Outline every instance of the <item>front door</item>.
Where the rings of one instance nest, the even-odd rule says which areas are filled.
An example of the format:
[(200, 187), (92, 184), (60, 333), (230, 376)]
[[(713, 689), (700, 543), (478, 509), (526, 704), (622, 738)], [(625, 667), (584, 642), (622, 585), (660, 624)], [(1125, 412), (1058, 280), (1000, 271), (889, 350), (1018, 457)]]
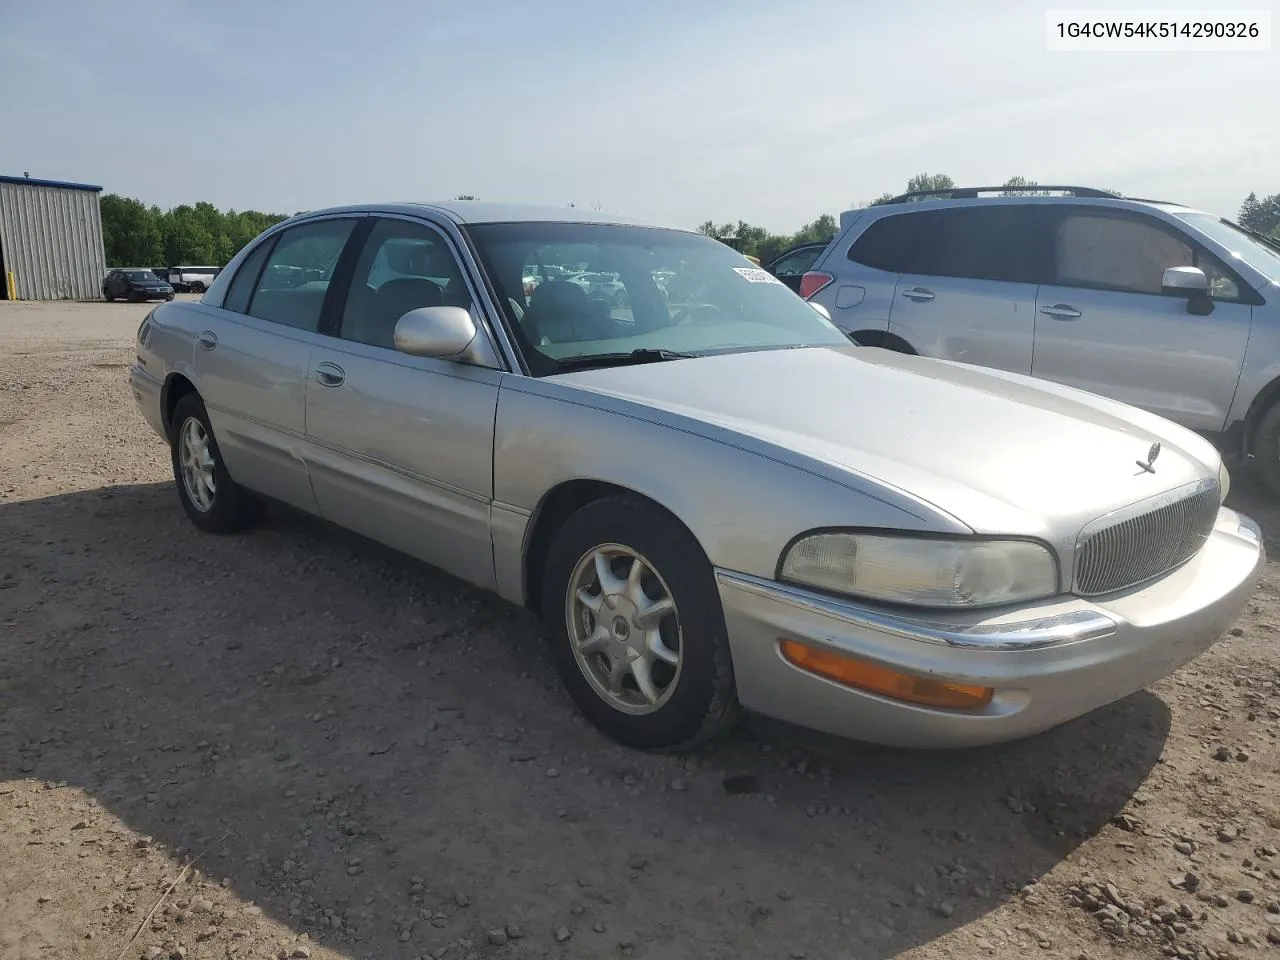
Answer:
[[(1214, 433), (1224, 429), (1237, 384), (1250, 329), (1252, 309), (1244, 296), (1243, 281), (1185, 235), (1151, 216), (1086, 207), (1043, 209), (1053, 240), (1053, 281), (1040, 288), (1036, 306), (1033, 374), (1143, 408), (1198, 431)], [(1207, 316), (1189, 312), (1187, 298), (1160, 293), (1163, 272), (1173, 266), (1199, 266), (1210, 280), (1212, 310)]]
[(1030, 234), (1030, 213), (1025, 205), (993, 205), (952, 208), (909, 215), (920, 219), (905, 257), (890, 311), (888, 329), (924, 355), (1027, 374), (1031, 373), (1036, 289), (1036, 249)]
[[(305, 385), (312, 351), (316, 342), (329, 280), (357, 219), (339, 218), (304, 223), (267, 239), (243, 262), (229, 288), (222, 307), (201, 306), (194, 361), (197, 380), (227, 471), (238, 484), (309, 512), (318, 512), (302, 456), (305, 433)], [(311, 282), (294, 287), (281, 286), (276, 278), (300, 265), (314, 271)]]
[(376, 221), (355, 266), (334, 338), (312, 351), (306, 389), (307, 419), (306, 458), (322, 517), (487, 588), (495, 584), (488, 515), (492, 498), (492, 450), (500, 371), (443, 360), (408, 356), (394, 349), (395, 322), (412, 308), (437, 305), (472, 306), (472, 295), (445, 235), (422, 222), (388, 218)]

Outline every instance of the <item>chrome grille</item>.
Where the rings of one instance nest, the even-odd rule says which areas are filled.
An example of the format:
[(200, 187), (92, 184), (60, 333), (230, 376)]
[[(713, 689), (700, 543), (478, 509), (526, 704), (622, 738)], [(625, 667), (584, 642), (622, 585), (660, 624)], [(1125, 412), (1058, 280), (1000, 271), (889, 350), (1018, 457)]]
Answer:
[(1127, 588), (1159, 576), (1189, 559), (1199, 551), (1213, 529), (1220, 505), (1217, 482), (1206, 481), (1170, 501), (1154, 504), (1137, 512), (1124, 511), (1096, 521), (1082, 532), (1075, 554), (1074, 592), (1079, 595), (1099, 595)]

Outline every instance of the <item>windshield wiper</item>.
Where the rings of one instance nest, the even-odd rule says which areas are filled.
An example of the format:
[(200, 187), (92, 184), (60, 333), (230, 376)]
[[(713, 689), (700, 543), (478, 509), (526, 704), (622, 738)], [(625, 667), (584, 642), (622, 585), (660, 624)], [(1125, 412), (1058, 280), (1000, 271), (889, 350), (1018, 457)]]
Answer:
[(684, 353), (661, 348), (640, 348), (627, 352), (621, 352), (577, 355), (556, 360), (556, 369), (580, 369), (592, 367), (622, 366), (694, 358), (696, 354)]

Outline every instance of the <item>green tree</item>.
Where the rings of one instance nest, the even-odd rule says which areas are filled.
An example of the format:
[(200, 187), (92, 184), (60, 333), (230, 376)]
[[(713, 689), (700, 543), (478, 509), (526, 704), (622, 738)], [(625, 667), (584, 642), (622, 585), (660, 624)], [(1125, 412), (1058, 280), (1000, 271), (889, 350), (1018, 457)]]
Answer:
[(905, 191), (909, 193), (923, 191), (955, 189), (955, 181), (945, 174), (935, 174), (921, 173), (910, 178)]
[(1280, 193), (1258, 198), (1256, 193), (1251, 192), (1239, 208), (1238, 221), (1244, 227), (1265, 234), (1280, 235)]
[(283, 219), (283, 215), (249, 211), (221, 211), (207, 202), (180, 206), (166, 212), (155, 206), (147, 207), (137, 200), (107, 193), (100, 202), (105, 254), (109, 266), (173, 266), (183, 264), (224, 265), (245, 245), (269, 226)]
[(1021, 176), (1015, 175), (1006, 180), (1002, 186), (1003, 188), (1001, 195), (1010, 197), (1017, 196), (1022, 196), (1034, 193), (1038, 183)]
[(149, 209), (139, 200), (108, 194), (101, 198), (100, 206), (105, 255), (110, 266), (157, 266), (163, 258), (163, 235), (153, 207)]

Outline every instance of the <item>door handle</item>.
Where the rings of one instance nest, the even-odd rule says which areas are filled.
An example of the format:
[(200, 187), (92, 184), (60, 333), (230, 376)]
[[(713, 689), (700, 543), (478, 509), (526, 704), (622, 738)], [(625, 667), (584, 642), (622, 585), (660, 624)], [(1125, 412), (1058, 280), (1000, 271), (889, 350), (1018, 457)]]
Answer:
[(929, 290), (918, 286), (904, 290), (902, 295), (907, 298), (917, 302), (926, 302), (935, 299), (935, 294)]
[(218, 338), (212, 331), (202, 331), (196, 338), (196, 342), (199, 347), (205, 350), (212, 350), (218, 345)]
[(325, 387), (337, 387), (345, 382), (345, 373), (341, 367), (329, 362), (319, 364), (315, 372), (316, 381)]
[(1080, 311), (1067, 304), (1059, 303), (1041, 308), (1041, 313), (1053, 318), (1061, 320), (1071, 320), (1079, 318), (1082, 315)]

